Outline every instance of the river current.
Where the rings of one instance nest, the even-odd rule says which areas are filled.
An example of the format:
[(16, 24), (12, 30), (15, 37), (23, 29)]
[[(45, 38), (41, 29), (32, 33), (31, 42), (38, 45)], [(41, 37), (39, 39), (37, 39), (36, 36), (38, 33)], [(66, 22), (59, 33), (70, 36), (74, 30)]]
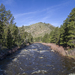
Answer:
[(66, 59), (57, 53), (52, 50), (51, 49), (50, 47), (43, 45), (39, 43), (35, 43), (33, 44), (28, 46), (16, 52), (10, 56), (9, 56), (5, 59), (1, 61), (0, 62), (0, 75), (75, 75), (74, 72), (75, 74), (75, 62), (72, 58), (72, 60), (66, 58)]

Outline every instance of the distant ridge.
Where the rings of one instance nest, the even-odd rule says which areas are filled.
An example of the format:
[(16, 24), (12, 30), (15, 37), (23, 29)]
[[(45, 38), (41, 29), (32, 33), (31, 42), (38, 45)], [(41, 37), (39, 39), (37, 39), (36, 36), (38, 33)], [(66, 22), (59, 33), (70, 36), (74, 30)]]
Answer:
[[(55, 27), (52, 25), (48, 23), (46, 23), (38, 22), (40, 23), (36, 23), (29, 26), (24, 26), (25, 31), (29, 33), (31, 33), (34, 38), (38, 37), (43, 36), (47, 33), (49, 34)], [(21, 28), (20, 26), (19, 29)]]

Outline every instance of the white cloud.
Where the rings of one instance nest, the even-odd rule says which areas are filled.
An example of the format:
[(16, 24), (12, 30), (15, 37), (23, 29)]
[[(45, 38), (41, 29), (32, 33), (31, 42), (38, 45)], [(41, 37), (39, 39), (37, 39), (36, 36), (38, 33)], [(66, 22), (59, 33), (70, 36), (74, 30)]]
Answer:
[(15, 17), (16, 18), (27, 15), (32, 14), (38, 13), (35, 11), (34, 12), (30, 12), (26, 13), (16, 14)]
[[(68, 4), (67, 3), (69, 2), (57, 5), (52, 6), (44, 9), (31, 12), (29, 12), (17, 14), (14, 15), (15, 17), (16, 18), (27, 15), (29, 15), (32, 14), (30, 15), (34, 14), (43, 13), (41, 12), (51, 13), (55, 11), (56, 10), (62, 8), (60, 6)], [(6, 0), (8, 1), (13, 1), (11, 0)], [(10, 3), (11, 2), (9, 2), (9, 3)]]
[[(20, 21), (21, 24), (22, 22), (22, 25), (28, 25), (33, 24), (39, 22), (49, 22), (49, 24), (51, 19), (53, 19), (51, 17), (55, 18), (56, 17), (52, 17), (57, 13), (54, 11), (57, 11), (62, 8), (68, 4), (70, 4), (70, 0), (64, 3), (60, 3), (62, 4), (52, 6), (41, 10), (32, 11), (31, 13), (31, 11), (29, 12), (19, 14), (15, 14), (15, 17), (18, 21), (18, 18), (22, 19)], [(61, 23), (53, 21), (51, 24), (57, 26), (61, 25), (59, 24)], [(56, 21), (58, 21), (57, 19)], [(45, 14), (42, 14), (43, 13)], [(41, 14), (41, 15), (40, 16), (40, 14)]]

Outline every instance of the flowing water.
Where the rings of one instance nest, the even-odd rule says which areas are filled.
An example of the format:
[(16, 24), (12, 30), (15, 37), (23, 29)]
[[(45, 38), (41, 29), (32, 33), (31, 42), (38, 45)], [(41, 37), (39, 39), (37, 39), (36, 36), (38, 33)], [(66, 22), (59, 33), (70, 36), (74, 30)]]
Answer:
[(66, 59), (57, 53), (50, 49), (50, 47), (43, 45), (39, 43), (34, 43), (36, 44), (33, 44), (20, 50), (16, 52), (10, 56), (9, 56), (5, 59), (1, 61), (0, 62), (0, 75), (75, 75), (74, 72), (75, 74), (75, 62), (72, 58), (72, 61), (71, 59), (67, 59), (66, 57)]

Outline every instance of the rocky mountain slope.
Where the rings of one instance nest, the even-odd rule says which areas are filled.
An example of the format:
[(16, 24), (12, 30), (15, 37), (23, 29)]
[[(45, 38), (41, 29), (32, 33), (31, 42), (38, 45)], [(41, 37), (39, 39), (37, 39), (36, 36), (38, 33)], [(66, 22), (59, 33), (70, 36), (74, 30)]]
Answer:
[[(25, 31), (29, 33), (31, 33), (34, 38), (37, 37), (44, 36), (46, 32), (47, 33), (49, 34), (55, 27), (48, 23), (44, 23), (40, 22), (39, 23), (33, 24), (29, 26), (24, 26)], [(19, 29), (21, 28), (20, 26)]]

